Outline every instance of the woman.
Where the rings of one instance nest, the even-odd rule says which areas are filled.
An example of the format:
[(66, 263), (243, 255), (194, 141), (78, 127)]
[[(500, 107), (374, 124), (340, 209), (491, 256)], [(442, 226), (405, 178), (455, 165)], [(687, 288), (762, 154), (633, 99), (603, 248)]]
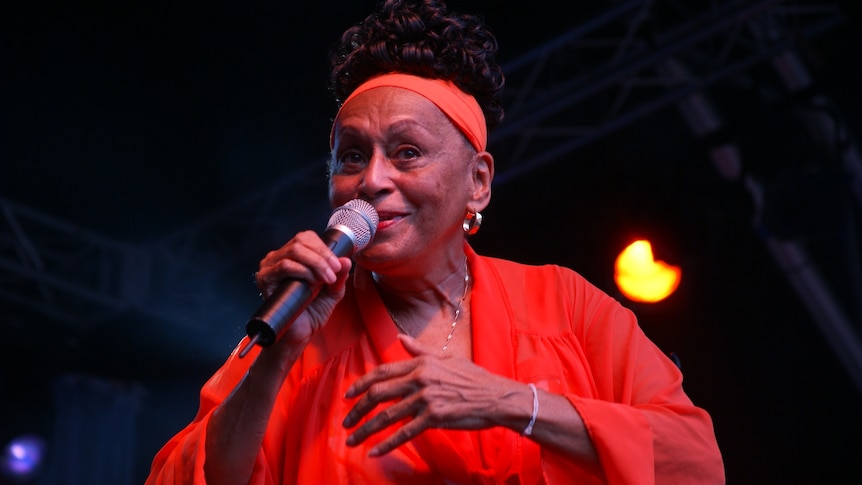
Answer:
[(332, 125), (329, 197), (334, 207), (356, 198), (370, 202), (381, 217), (374, 240), (352, 260), (334, 255), (315, 232), (302, 232), (262, 260), (256, 281), (266, 296), (285, 278), (300, 278), (323, 290), (275, 344), (240, 358), (236, 351), (202, 389), (198, 416), (157, 453), (147, 483), (414, 483), (723, 483), (725, 474), (709, 416), (682, 392), (680, 371), (644, 336), (632, 314), (574, 272), (557, 266), (534, 267), (477, 255), (464, 237), (476, 231), (490, 199), (495, 161), (486, 150), (487, 132), (503, 118), (498, 100), (504, 78), (493, 58), (497, 43), (477, 17), (449, 13), (441, 1), (407, 2), (387, 0), (376, 14), (346, 31), (332, 57), (332, 85), (336, 100), (344, 100)]

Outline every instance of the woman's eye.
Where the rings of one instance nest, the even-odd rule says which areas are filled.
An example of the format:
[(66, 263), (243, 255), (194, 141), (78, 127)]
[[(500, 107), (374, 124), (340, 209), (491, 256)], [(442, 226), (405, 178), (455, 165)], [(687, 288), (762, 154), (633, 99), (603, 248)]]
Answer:
[(420, 156), (419, 150), (410, 147), (406, 147), (399, 150), (399, 158), (403, 160), (409, 160), (414, 159)]
[(358, 153), (354, 152), (348, 152), (339, 158), (337, 166), (337, 172), (351, 172), (360, 169), (365, 159)]

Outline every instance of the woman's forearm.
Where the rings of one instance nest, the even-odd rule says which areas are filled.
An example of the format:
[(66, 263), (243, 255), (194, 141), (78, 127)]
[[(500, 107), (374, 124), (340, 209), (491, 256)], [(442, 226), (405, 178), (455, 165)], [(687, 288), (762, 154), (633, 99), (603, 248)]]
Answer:
[(276, 398), (287, 373), (302, 352), (302, 346), (281, 351), (275, 348), (263, 350), (238, 385), (213, 413), (207, 425), (205, 446), (206, 456), (204, 469), (207, 485), (248, 483), (255, 464)]

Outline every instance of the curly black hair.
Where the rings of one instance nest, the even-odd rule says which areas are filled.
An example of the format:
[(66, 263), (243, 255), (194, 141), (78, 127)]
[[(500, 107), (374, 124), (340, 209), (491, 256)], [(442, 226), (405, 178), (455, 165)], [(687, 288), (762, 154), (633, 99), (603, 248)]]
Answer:
[(358, 24), (348, 28), (330, 51), (330, 91), (339, 106), (360, 84), (372, 77), (389, 72), (401, 72), (429, 78), (450, 80), (465, 92), (475, 97), (483, 111), (489, 131), (500, 123), (503, 117), (501, 95), (504, 84), (504, 76), (501, 68), (496, 62), (497, 41), (479, 16), (450, 12), (442, 0), (385, 0), (378, 4), (378, 9)]

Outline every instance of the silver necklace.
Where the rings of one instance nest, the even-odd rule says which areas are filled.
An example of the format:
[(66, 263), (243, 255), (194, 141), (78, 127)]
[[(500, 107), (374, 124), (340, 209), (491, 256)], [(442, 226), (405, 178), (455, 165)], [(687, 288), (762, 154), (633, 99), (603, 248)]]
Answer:
[[(466, 256), (464, 265), (465, 269), (464, 286), (464, 291), (462, 296), (459, 300), (455, 310), (453, 321), (451, 325), (450, 330), (445, 343), (442, 348), (443, 351), (446, 351), (453, 337), (459, 318), (462, 306), (466, 298), (469, 286), (469, 273)], [(398, 322), (387, 306), (387, 312), (395, 325), (401, 333), (412, 337), (412, 335), (403, 328)]]

